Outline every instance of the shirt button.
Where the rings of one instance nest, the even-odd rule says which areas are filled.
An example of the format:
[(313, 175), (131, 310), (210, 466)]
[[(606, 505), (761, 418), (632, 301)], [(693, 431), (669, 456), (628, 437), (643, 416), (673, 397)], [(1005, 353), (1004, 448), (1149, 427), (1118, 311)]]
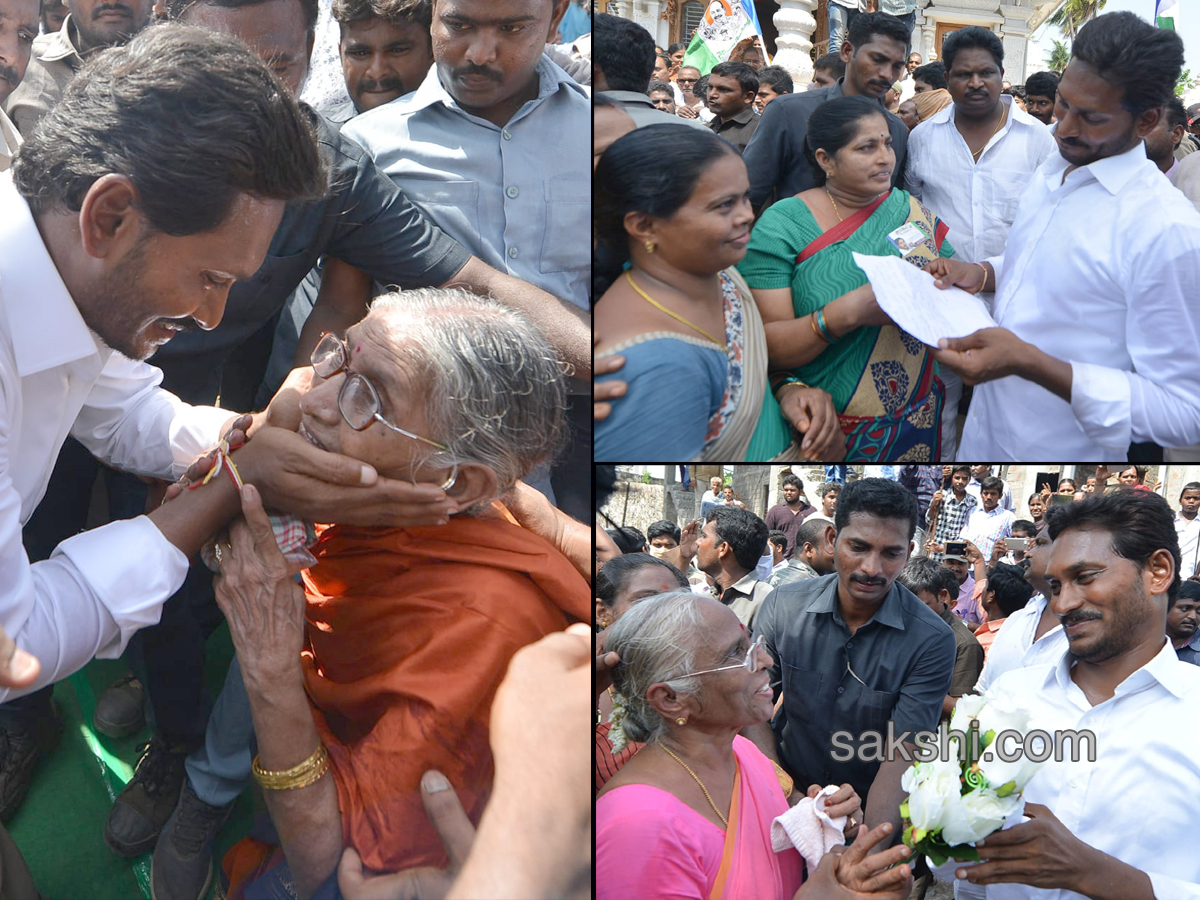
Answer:
[(853, 644), (852, 641), (848, 641), (845, 646), (848, 649), (852, 648)]
[(837, 689), (837, 693), (839, 694), (843, 694), (844, 692), (844, 687), (839, 686)]
[(508, 256), (513, 259), (517, 258), (519, 254), (519, 250), (515, 247), (511, 247), (508, 251)]
[(509, 198), (516, 198), (519, 193), (519, 189), (515, 186), (511, 186), (507, 188), (506, 193)]
[(502, 129), (502, 136), (504, 140), (511, 140), (512, 136), (510, 131), (506, 129)]

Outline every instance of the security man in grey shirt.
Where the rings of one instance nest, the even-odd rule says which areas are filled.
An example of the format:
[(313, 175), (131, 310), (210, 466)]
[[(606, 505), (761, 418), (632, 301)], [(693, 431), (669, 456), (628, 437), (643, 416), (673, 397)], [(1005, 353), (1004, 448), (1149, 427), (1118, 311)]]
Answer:
[(885, 479), (870, 478), (849, 484), (839, 497), (833, 542), (835, 574), (780, 586), (765, 600), (754, 625), (774, 663), (770, 680), (776, 696), (782, 691), (783, 703), (772, 723), (747, 728), (742, 733), (791, 774), (797, 784), (851, 784), (862, 799), (869, 828), (890, 820), (900, 835), (901, 776), (911, 762), (916, 731), (936, 731), (956, 660), (956, 642), (950, 626), (896, 580), (908, 560), (918, 514), (917, 502), (904, 487)]

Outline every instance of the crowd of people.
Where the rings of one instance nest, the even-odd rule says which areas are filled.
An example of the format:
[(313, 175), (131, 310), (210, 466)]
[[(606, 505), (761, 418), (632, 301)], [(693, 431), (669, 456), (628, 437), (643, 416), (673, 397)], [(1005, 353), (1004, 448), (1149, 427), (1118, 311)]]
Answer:
[[(951, 867), (956, 898), (1078, 896), (1102, 900), (1191, 896), (1200, 890), (1200, 862), (1166, 833), (1191, 821), (1190, 800), (1163, 787), (1191, 783), (1200, 773), (1190, 748), (1197, 736), (1200, 672), (1198, 648), (1200, 483), (1185, 484), (1177, 503), (1168, 503), (1139, 466), (1113, 473), (1101, 465), (1085, 489), (1066, 478), (1020, 502), (989, 466), (829, 466), (815, 507), (795, 474), (784, 474), (766, 518), (720, 500), (725, 478), (714, 477), (701, 520), (651, 523), (650, 542), (632, 526), (597, 533), (595, 766), (597, 896), (893, 899), (923, 898), (934, 876), (901, 840), (903, 785), (916, 735), (948, 723), (962, 697), (975, 694), (1027, 708), (1042, 727), (1088, 729), (1096, 736), (1093, 757), (1056, 754), (1025, 787), (1025, 815), (976, 845), (979, 862)], [(1151, 790), (1159, 800), (1112, 815), (1113, 804), (1129, 790)], [(846, 738), (867, 751), (844, 754)]]
[[(582, 896), (590, 893), (590, 805), (577, 746), (583, 738), (591, 561), (590, 320), (586, 145), (591, 119), (588, 9), (577, 0), (48, 0), (0, 1), (0, 681), (0, 820), (13, 818), (64, 728), (53, 686), (97, 658), (123, 658), (131, 673), (103, 693), (82, 729), (116, 739), (149, 731), (132, 776), (93, 833), (123, 858), (151, 853), (148, 892), (160, 900), (205, 898), (220, 871), (220, 897)], [(0, 898), (36, 898), (36, 876), (0, 827)], [(266, 816), (216, 861), (214, 844), (252, 782), (263, 792)], [(206, 638), (225, 621), (235, 654), (215, 703), (205, 688)], [(94, 880), (63, 845), (54, 851), (77, 896), (97, 896)]]
[[(809, 84), (755, 52), (702, 70), (670, 47), (661, 54), (649, 32), (633, 21), (599, 13), (595, 25), (594, 248), (596, 455), (605, 461), (806, 459), (868, 462), (951, 462), (957, 459), (1098, 458), (1137, 462), (1188, 461), (1200, 445), (1200, 376), (1185, 361), (1200, 329), (1192, 308), (1188, 273), (1200, 260), (1200, 156), (1189, 130), (1200, 130), (1200, 104), (1188, 111), (1174, 93), (1185, 59), (1181, 36), (1126, 11), (1099, 15), (1078, 30), (1064, 72), (1034, 72), (1015, 86), (1007, 80), (1004, 42), (992, 29), (974, 25), (945, 34), (935, 61), (912, 52), (912, 3), (882, 3), (878, 13), (833, 0), (828, 7), (832, 53), (816, 60)], [(943, 337), (910, 335), (911, 319), (881, 303), (854, 254), (902, 258), (932, 276), (937, 287), (975, 294), (995, 326), (960, 325), (951, 313), (931, 313)]]

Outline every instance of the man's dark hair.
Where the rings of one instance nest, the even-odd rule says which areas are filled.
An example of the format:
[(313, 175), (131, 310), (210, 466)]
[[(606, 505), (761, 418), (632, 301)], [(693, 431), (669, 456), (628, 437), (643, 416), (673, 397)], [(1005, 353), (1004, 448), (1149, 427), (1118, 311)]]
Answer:
[[(1023, 536), (1029, 538), (1036, 538), (1037, 528), (1033, 522), (1029, 520), (1019, 519), (1013, 522), (1011, 528), (1014, 536)], [(1021, 535), (1017, 535), (1017, 530), (1021, 530)]]
[(783, 531), (777, 530), (770, 530), (768, 536), (768, 542), (780, 548), (781, 552), (786, 550), (787, 544), (787, 536)]
[(669, 94), (674, 102), (674, 92), (671, 84), (661, 81), (651, 81), (648, 85), (646, 91), (647, 96), (657, 91)]
[(844, 77), (845, 73), (845, 64), (838, 52), (830, 52), (819, 58), (814, 64), (814, 71), (821, 69), (829, 72), (834, 76), (835, 80)]
[(593, 59), (595, 66), (602, 70), (609, 90), (645, 93), (653, 74), (656, 54), (654, 39), (644, 27), (628, 19), (604, 13), (597, 13), (593, 18)]
[(390, 24), (397, 25), (412, 22), (422, 27), (427, 37), (431, 26), (432, 11), (432, 0), (332, 0), (332, 16), (341, 25), (352, 24), (378, 18), (385, 20)]
[(1176, 31), (1154, 27), (1131, 12), (1114, 12), (1099, 16), (1080, 28), (1072, 47), (1072, 59), (1085, 63), (1101, 78), (1123, 92), (1121, 106), (1136, 117), (1150, 109), (1163, 104), (1174, 95), (1174, 90), (1184, 63), (1184, 44)]
[(675, 542), (679, 543), (681, 539), (681, 530), (680, 526), (669, 520), (659, 520), (648, 526), (646, 534), (647, 542), (651, 541), (655, 538), (664, 535), (672, 537)]
[(919, 80), (928, 84), (935, 89), (948, 89), (948, 83), (946, 79), (946, 69), (941, 60), (937, 60), (921, 66), (913, 70), (912, 77), (914, 81)]
[(858, 131), (860, 121), (865, 117), (876, 116), (887, 119), (885, 113), (878, 103), (859, 95), (850, 95), (829, 100), (816, 107), (809, 119), (805, 141), (805, 154), (809, 162), (816, 186), (824, 186), (827, 174), (817, 161), (815, 154), (819, 148), (832, 157), (853, 140)]
[(1141, 570), (1145, 568), (1152, 554), (1160, 549), (1168, 549), (1175, 564), (1174, 579), (1168, 591), (1168, 609), (1174, 604), (1181, 582), (1181, 555), (1174, 523), (1175, 514), (1163, 498), (1149, 491), (1120, 491), (1110, 494), (1092, 494), (1079, 501), (1055, 507), (1054, 517), (1047, 515), (1049, 536), (1053, 541), (1070, 529), (1096, 529), (1110, 532), (1114, 553), (1132, 562)]
[(693, 96), (702, 99), (706, 97), (709, 74), (703, 74), (692, 87), (692, 92)]
[(1181, 583), (1179, 594), (1177, 599), (1186, 598), (1193, 600), (1200, 601), (1200, 583), (1194, 581), (1189, 578)]
[(618, 594), (624, 589), (635, 572), (643, 568), (660, 566), (667, 570), (676, 581), (680, 589), (688, 589), (689, 582), (682, 572), (672, 564), (645, 553), (626, 553), (603, 562), (596, 575), (595, 588), (596, 597), (607, 607), (612, 607)]
[(682, 42), (676, 42), (669, 45), (666, 52), (669, 56), (680, 50), (686, 50), (688, 45)]
[[(168, 19), (175, 21), (179, 21), (187, 10), (194, 5), (204, 5), (228, 9), (237, 9), (259, 5), (269, 0), (167, 0)], [(314, 35), (318, 16), (318, 0), (296, 0), (301, 7), (304, 15), (306, 30), (309, 36)]]
[(1177, 97), (1171, 97), (1165, 105), (1164, 112), (1167, 119), (1167, 125), (1168, 129), (1173, 129), (1180, 126), (1187, 128), (1188, 120), (1187, 114), (1182, 100)]
[(990, 53), (999, 68), (1003, 71), (1004, 49), (1000, 38), (991, 30), (978, 26), (970, 26), (954, 31), (945, 37), (942, 45), (941, 60), (947, 73), (952, 69), (954, 60), (959, 52), (969, 49), (981, 49)]
[(1200, 491), (1200, 482), (1193, 481), (1185, 484), (1181, 490), (1180, 496), (1180, 500), (1182, 500), (1183, 494), (1189, 491)]
[(843, 486), (838, 482), (829, 481), (822, 484), (817, 488), (816, 493), (818, 497), (822, 499), (832, 492), (840, 492)]
[(986, 490), (993, 490), (999, 492), (1002, 498), (1004, 492), (1004, 484), (1003, 480), (996, 476), (987, 476), (980, 482), (980, 489), (981, 493)]
[(946, 590), (952, 604), (959, 594), (959, 586), (957, 578), (953, 571), (926, 557), (916, 557), (910, 560), (896, 580), (915, 595), (928, 591), (936, 600), (941, 590)]
[(830, 525), (827, 519), (811, 517), (802, 523), (797, 531), (796, 540), (796, 551), (800, 552), (807, 543), (816, 547), (822, 542), (826, 530)]
[(1024, 571), (1022, 567), (1002, 563), (998, 563), (987, 572), (987, 590), (994, 592), (994, 600), (1006, 617), (1023, 608), (1032, 597), (1033, 587), (1024, 577)]
[(1052, 102), (1056, 97), (1059, 80), (1059, 76), (1052, 72), (1044, 71), (1032, 74), (1026, 81), (1025, 86), (1026, 99), (1032, 96), (1048, 97)]
[(326, 189), (326, 174), (311, 122), (290, 92), (243, 43), (206, 29), (170, 24), (145, 29), (126, 45), (99, 52), (70, 84), (63, 97), (27, 139), (12, 166), (14, 184), (36, 214), (62, 208), (77, 213), (90, 187), (105, 174), (129, 176), (138, 191), (138, 209), (152, 228), (176, 237), (210, 231), (226, 221), (238, 196), (283, 200), (320, 198)]
[(898, 18), (886, 13), (877, 12), (873, 13), (861, 13), (851, 22), (847, 34), (847, 39), (856, 52), (862, 46), (872, 40), (877, 36), (897, 41), (907, 48), (911, 48), (911, 33), (907, 26)]
[(709, 509), (704, 522), (715, 522), (714, 528), (718, 541), (729, 543), (739, 566), (744, 569), (753, 570), (765, 552), (768, 539), (769, 529), (765, 522), (758, 516), (746, 509), (725, 506)]
[[(917, 526), (919, 510), (916, 500), (910, 492), (898, 483), (882, 478), (866, 478), (847, 484), (839, 495), (835, 517), (835, 527), (839, 533), (845, 528), (853, 514), (862, 513), (885, 519), (890, 518), (906, 520), (908, 524), (907, 540), (911, 542)], [(831, 101), (827, 106), (839, 101)]]
[(770, 86), (776, 94), (785, 94), (792, 93), (794, 89), (794, 83), (790, 74), (780, 66), (772, 65), (761, 68), (757, 71), (760, 87), (765, 84)]
[(631, 526), (623, 526), (611, 529), (605, 529), (623, 554), (632, 553), (643, 553), (646, 545), (646, 539), (640, 530)]
[(718, 64), (711, 69), (709, 76), (715, 75), (737, 79), (743, 93), (756, 93), (759, 86), (759, 78), (757, 72), (747, 64), (739, 62), (730, 62), (726, 61)]
[(792, 473), (787, 473), (781, 480), (781, 487), (794, 486), (799, 489), (802, 496), (804, 492), (802, 481), (799, 477)]

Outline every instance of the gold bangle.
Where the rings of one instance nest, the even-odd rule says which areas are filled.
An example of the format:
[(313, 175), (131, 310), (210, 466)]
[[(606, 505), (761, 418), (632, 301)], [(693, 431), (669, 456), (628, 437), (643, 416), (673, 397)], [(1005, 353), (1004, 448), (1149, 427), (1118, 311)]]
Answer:
[(975, 265), (979, 266), (984, 273), (984, 280), (980, 287), (977, 291), (973, 292), (973, 294), (977, 294), (983, 292), (986, 282), (988, 275), (988, 271), (983, 263), (976, 262)]
[(323, 743), (319, 743), (317, 749), (306, 759), (297, 765), (285, 770), (266, 770), (262, 768), (256, 754), (252, 766), (252, 771), (259, 784), (266, 790), (294, 790), (309, 786), (319, 780), (327, 772), (329, 765), (328, 753)]

